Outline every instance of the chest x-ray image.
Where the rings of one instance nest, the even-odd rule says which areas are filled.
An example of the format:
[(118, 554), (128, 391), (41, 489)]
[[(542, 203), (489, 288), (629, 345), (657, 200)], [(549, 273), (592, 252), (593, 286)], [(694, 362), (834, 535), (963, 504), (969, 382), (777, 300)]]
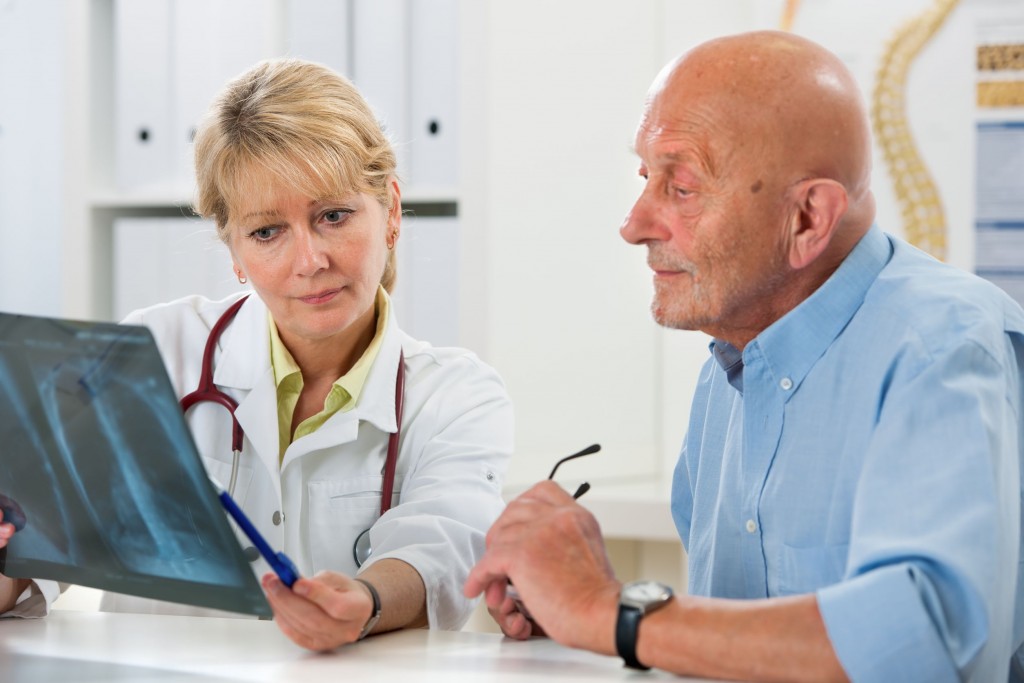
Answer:
[(0, 313), (0, 491), (20, 513), (23, 525), (0, 556), (0, 573), (13, 577), (51, 579), (146, 597), (251, 614), (270, 615), (269, 607), (230, 527), (195, 448), (152, 336), (145, 328), (102, 323), (88, 323)]

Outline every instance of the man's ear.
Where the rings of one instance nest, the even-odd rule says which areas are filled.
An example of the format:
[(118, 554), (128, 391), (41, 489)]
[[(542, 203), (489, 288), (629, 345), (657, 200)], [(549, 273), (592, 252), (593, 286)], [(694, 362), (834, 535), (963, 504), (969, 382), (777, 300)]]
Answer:
[(813, 263), (829, 246), (836, 227), (846, 212), (848, 204), (847, 192), (841, 184), (831, 179), (817, 178), (804, 181), (796, 188), (797, 195), (795, 201), (793, 221), (789, 243), (789, 264), (794, 269), (801, 269)]

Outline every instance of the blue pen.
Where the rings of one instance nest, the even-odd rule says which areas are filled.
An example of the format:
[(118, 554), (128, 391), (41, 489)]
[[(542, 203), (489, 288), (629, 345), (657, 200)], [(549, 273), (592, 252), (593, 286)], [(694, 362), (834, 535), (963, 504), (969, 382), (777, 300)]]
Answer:
[(252, 542), (283, 583), (290, 588), (300, 576), (299, 572), (289, 557), (283, 552), (275, 553), (269, 545), (228, 493), (215, 483), (222, 505)]

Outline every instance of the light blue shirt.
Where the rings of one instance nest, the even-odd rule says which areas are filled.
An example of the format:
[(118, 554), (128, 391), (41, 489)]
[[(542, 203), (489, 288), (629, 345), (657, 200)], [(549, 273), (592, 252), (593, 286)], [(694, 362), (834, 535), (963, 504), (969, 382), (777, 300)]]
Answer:
[(686, 441), (674, 477), (672, 513), (689, 555), (689, 591), (696, 595), (744, 599), (816, 593), (829, 638), (849, 677), (855, 681), (1024, 681), (1023, 655), (1011, 660), (1024, 639), (1024, 561), (1022, 554), (1021, 389), (1019, 358), (1024, 358), (1024, 312), (994, 285), (937, 261), (874, 226), (822, 287), (739, 351), (717, 339), (697, 387)]

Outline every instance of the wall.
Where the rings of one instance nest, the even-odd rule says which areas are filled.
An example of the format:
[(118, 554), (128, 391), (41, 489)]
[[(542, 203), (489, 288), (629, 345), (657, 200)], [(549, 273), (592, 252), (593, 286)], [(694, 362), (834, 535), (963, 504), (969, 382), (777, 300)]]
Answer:
[(490, 2), (484, 21), (486, 76), (478, 85), (479, 115), (487, 122), (486, 154), (463, 173), (483, 179), (476, 188), (470, 178), (464, 188), (467, 203), (480, 192), (484, 193), (479, 215), (466, 215), (467, 229), (486, 229), (484, 286), (488, 297), (476, 323), (484, 328), (482, 352), (504, 375), (517, 409), (517, 456), (509, 478), (525, 482), (543, 477), (557, 458), (597, 441), (605, 451), (576, 470), (614, 475), (654, 472), (659, 418), (653, 389), (659, 370), (654, 353), (657, 331), (646, 311), (649, 289), (644, 253), (623, 243), (616, 230), (639, 186), (631, 153), (632, 137), (648, 79), (660, 63), (660, 47), (654, 38), (660, 2), (605, 3), (598, 6), (585, 0), (557, 1)]
[[(464, 189), (468, 230), (480, 230), (469, 269), (477, 268), (464, 316), (464, 341), (502, 371), (517, 406), (518, 446), (510, 477), (516, 484), (543, 476), (547, 462), (595, 440), (606, 450), (575, 470), (607, 478), (661, 474), (673, 467), (685, 429), (694, 382), (707, 354), (707, 339), (703, 334), (658, 329), (647, 314), (652, 289), (642, 250), (625, 244), (617, 234), (618, 225), (640, 189), (631, 143), (646, 88), (662, 65), (685, 49), (717, 35), (779, 26), (783, 0), (725, 0), (711, 4), (667, 0), (595, 3), (577, 0), (521, 2), (490, 2), (471, 19), (477, 35), (464, 53), (483, 55), (471, 67), (467, 90), (480, 120), (469, 136), (479, 142), (464, 164), (471, 176)], [(910, 123), (944, 200), (950, 227), (951, 263), (969, 269), (973, 264), (970, 203), (973, 183), (971, 22), (967, 6), (958, 9), (916, 62), (909, 79)], [(801, 4), (793, 30), (825, 44), (846, 60), (869, 98), (880, 54), (899, 24), (931, 5), (930, 0), (895, 0), (883, 4), (838, 0)], [(876, 153), (874, 184), (880, 226), (902, 235), (900, 215), (880, 153)]]
[(0, 311), (58, 315), (61, 305), (62, 281), (60, 240), (64, 217), (62, 199), (64, 127), (64, 58), (63, 9), (61, 0), (0, 0)]

